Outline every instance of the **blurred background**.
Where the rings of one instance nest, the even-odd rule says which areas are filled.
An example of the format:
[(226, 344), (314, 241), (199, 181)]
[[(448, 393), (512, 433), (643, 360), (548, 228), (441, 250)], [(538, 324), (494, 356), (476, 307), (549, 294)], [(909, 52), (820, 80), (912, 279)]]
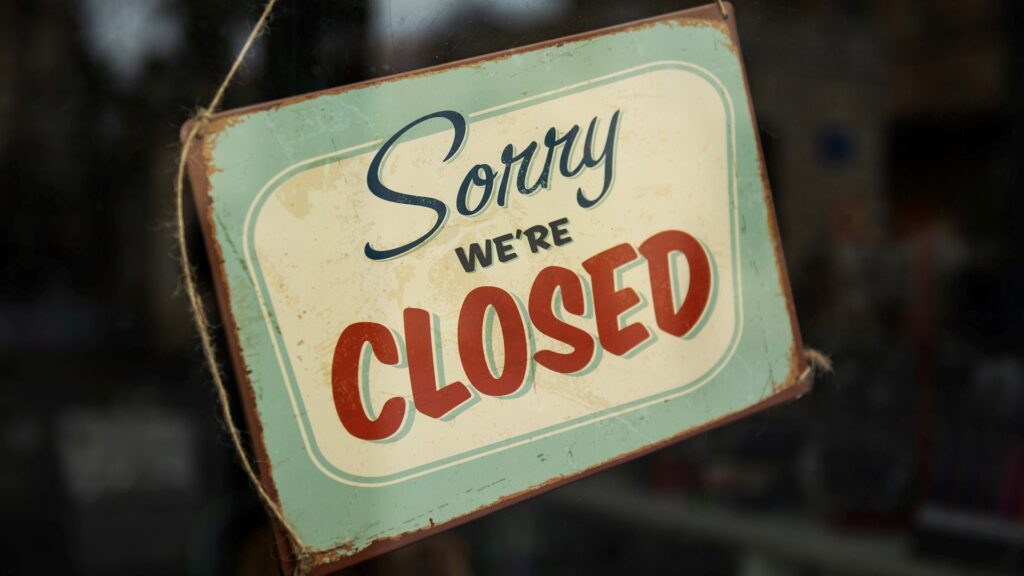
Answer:
[[(577, 574), (798, 575), (940, 575), (1024, 573), (1024, 280), (1021, 164), (1024, 153), (1024, 3), (1007, 0), (736, 0), (738, 23), (804, 340), (834, 357), (836, 371), (801, 400), (727, 426), (347, 570), (347, 574), (491, 575)], [(181, 290), (172, 234), (172, 186), (179, 127), (214, 91), (259, 13), (256, 0), (1, 0), (0, 13), (0, 574), (275, 574), (278, 569), (269, 523), (231, 451)], [(227, 96), (226, 108), (295, 95), (692, 7), (699, 2), (676, 0), (284, 0)], [(211, 283), (194, 217), (189, 235), (205, 288)]]

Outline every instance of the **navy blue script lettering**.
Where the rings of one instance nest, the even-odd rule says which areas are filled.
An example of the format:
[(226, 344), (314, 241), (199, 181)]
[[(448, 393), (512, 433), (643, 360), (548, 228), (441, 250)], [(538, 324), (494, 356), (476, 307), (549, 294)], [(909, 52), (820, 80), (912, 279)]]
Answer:
[(380, 179), (381, 165), (390, 150), (404, 134), (417, 125), (436, 118), (446, 119), (452, 124), (454, 135), (450, 150), (442, 161), (447, 163), (461, 147), (466, 135), (466, 121), (462, 115), (453, 111), (439, 111), (420, 118), (403, 127), (384, 143), (371, 162), (367, 175), (367, 185), (371, 193), (384, 200), (399, 204), (422, 206), (434, 211), (436, 215), (435, 223), (428, 231), (414, 240), (396, 248), (381, 250), (374, 249), (368, 241), (364, 247), (365, 256), (373, 260), (384, 260), (399, 256), (415, 248), (432, 237), (441, 229), (448, 217), (448, 207), (444, 202), (434, 198), (406, 194), (392, 190), (382, 183)]
[[(498, 155), (500, 166), (496, 168), (486, 163), (478, 163), (467, 171), (456, 194), (455, 209), (464, 217), (475, 217), (489, 207), (494, 199), (499, 207), (508, 207), (513, 186), (520, 195), (529, 196), (551, 187), (556, 172), (564, 178), (573, 178), (583, 171), (603, 167), (603, 183), (599, 193), (587, 195), (581, 186), (576, 189), (576, 204), (585, 209), (594, 208), (606, 198), (614, 179), (615, 147), (621, 111), (614, 111), (609, 121), (603, 144), (598, 137), (598, 116), (591, 120), (584, 135), (579, 125), (574, 125), (561, 135), (555, 127), (549, 128), (541, 139), (530, 142), (518, 152), (514, 144), (508, 143)], [(467, 139), (467, 121), (460, 112), (447, 110), (432, 113), (415, 120), (398, 131), (383, 144), (371, 162), (367, 175), (367, 185), (371, 193), (383, 200), (398, 204), (424, 207), (434, 212), (435, 220), (431, 228), (409, 242), (395, 248), (377, 249), (366, 243), (363, 253), (372, 260), (384, 260), (403, 255), (428, 241), (444, 227), (449, 215), (449, 205), (437, 197), (415, 195), (394, 191), (380, 180), (382, 166), (389, 152), (410, 129), (428, 121), (439, 119), (449, 122), (453, 130), (451, 148), (441, 163), (451, 160)], [(474, 254), (464, 252), (459, 256), (466, 268), (476, 259), (484, 260), (484, 253)], [(578, 144), (581, 149), (579, 160), (573, 165), (573, 151)], [(537, 162), (539, 173), (531, 183), (531, 166)], [(538, 237), (530, 242), (547, 247), (543, 238)], [(490, 259), (490, 246), (486, 250), (487, 267)], [(505, 262), (504, 255), (499, 246), (499, 259)]]

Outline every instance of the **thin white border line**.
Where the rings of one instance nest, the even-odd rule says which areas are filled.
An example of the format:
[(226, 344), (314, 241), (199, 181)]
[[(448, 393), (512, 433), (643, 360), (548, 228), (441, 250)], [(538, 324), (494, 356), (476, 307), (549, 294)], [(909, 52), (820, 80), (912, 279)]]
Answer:
[[(743, 330), (743, 300), (739, 293), (735, 295), (738, 305), (737, 331), (730, 350), (723, 363), (701, 383), (681, 391), (677, 394), (662, 397), (618, 411), (608, 413), (597, 419), (580, 422), (537, 436), (526, 437), (522, 440), (395, 479), (379, 482), (355, 481), (341, 477), (325, 467), (312, 448), (302, 420), (302, 413), (297, 403), (279, 345), (273, 333), (274, 329), (250, 254), (248, 231), (255, 208), (259, 201), (279, 179), (296, 168), (334, 156), (344, 155), (349, 152), (381, 143), (383, 138), (357, 145), (297, 162), (282, 170), (269, 180), (253, 199), (243, 224), (243, 250), (248, 273), (255, 289), (262, 313), (306, 450), (314, 464), (327, 476), (339, 482), (358, 487), (382, 487), (399, 483), (465, 463), (476, 459), (588, 425), (689, 394), (703, 387), (726, 366), (735, 352)], [(554, 94), (647, 68), (658, 67), (668, 64), (679, 65), (701, 71), (714, 80), (725, 96), (729, 108), (731, 132), (732, 171), (734, 212), (739, 216), (735, 115), (734, 105), (729, 91), (717, 76), (705, 68), (685, 61), (665, 60), (649, 63), (568, 86), (506, 103), (502, 105), (471, 113), (468, 117), (474, 117)], [(733, 226), (736, 243), (735, 261), (740, 262), (739, 221)], [(736, 265), (735, 288), (741, 288), (742, 266)]]

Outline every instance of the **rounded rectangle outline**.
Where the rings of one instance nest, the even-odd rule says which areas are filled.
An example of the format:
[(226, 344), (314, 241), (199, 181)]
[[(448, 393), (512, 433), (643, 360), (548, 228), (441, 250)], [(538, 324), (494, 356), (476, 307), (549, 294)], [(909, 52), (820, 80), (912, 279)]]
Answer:
[(736, 163), (735, 114), (732, 98), (723, 82), (712, 71), (691, 62), (675, 60), (663, 60), (640, 65), (571, 85), (468, 114), (471, 122), (499, 115), (505, 111), (518, 109), (581, 91), (587, 87), (598, 86), (657, 70), (670, 69), (681, 70), (695, 75), (711, 85), (722, 99), (727, 115), (727, 162), (733, 255), (732, 259), (734, 303), (736, 327), (728, 346), (716, 363), (701, 376), (681, 386), (624, 404), (471, 450), (399, 472), (377, 477), (365, 477), (349, 473), (334, 466), (319, 450), (309, 423), (284, 342), (279, 340), (280, 334), (272, 304), (266, 296), (267, 290), (253, 247), (256, 217), (265, 202), (279, 186), (298, 173), (359, 154), (383, 143), (382, 138), (297, 162), (275, 174), (253, 198), (243, 223), (243, 252), (247, 271), (255, 290), (261, 313), (265, 323), (305, 448), (315, 466), (327, 476), (341, 483), (357, 487), (378, 487), (391, 485), (604, 420), (691, 393), (701, 388), (723, 369), (736, 350), (743, 328), (743, 299), (740, 292), (741, 282), (739, 230), (735, 219), (738, 209), (738, 188)]

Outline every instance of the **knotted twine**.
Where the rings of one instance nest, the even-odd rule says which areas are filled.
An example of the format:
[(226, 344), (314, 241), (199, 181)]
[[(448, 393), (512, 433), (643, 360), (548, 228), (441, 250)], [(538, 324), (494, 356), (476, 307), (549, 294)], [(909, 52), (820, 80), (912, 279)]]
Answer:
[[(316, 550), (304, 543), (277, 503), (269, 494), (259, 479), (248, 455), (242, 444), (241, 433), (234, 421), (216, 350), (213, 343), (212, 331), (201, 296), (196, 287), (195, 273), (187, 252), (183, 203), (184, 199), (184, 181), (188, 158), (194, 141), (204, 130), (221, 104), (226, 91), (255, 41), (266, 29), (271, 13), (278, 0), (268, 0), (261, 14), (207, 107), (201, 108), (195, 116), (181, 148), (175, 182), (177, 238), (185, 292), (188, 297), (194, 323), (199, 334), (203, 351), (217, 394), (224, 423), (228, 430), (233, 446), (247, 477), (255, 488), (262, 502), (273, 515), (284, 530), (296, 557), (295, 574), (303, 576), (311, 571)], [(804, 352), (808, 366), (799, 379), (803, 381), (818, 372), (832, 372), (832, 364), (828, 357), (818, 351), (808, 348)], [(717, 0), (724, 20), (729, 17), (721, 0)]]
[(285, 532), (295, 556), (295, 574), (305, 576), (312, 567), (314, 550), (304, 542), (260, 481), (242, 444), (241, 435), (232, 415), (219, 361), (213, 342), (211, 329), (202, 298), (197, 290), (194, 270), (187, 251), (183, 202), (184, 196), (184, 181), (188, 157), (196, 138), (203, 132), (221, 103), (227, 89), (255, 41), (265, 30), (271, 14), (278, 0), (268, 0), (230, 68), (207, 107), (201, 108), (194, 118), (191, 126), (182, 144), (175, 181), (177, 240), (185, 292), (188, 298), (193, 318), (218, 398), (224, 423), (230, 435), (234, 449), (248, 478), (257, 491), (262, 502), (273, 515)]

